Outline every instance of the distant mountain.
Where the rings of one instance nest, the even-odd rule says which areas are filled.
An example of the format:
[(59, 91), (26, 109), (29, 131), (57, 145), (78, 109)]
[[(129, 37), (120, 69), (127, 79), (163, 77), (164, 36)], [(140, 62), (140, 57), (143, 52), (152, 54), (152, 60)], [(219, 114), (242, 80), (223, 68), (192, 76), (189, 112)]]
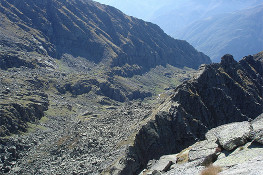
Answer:
[(200, 1), (190, 0), (180, 0), (176, 1), (170, 2), (165, 6), (161, 8), (153, 14), (151, 19), (148, 21), (158, 24), (162, 29), (173, 37), (178, 38), (177, 32), (194, 22), (198, 20), (205, 19), (218, 14), (228, 13), (237, 11), (241, 9), (245, 9), (251, 7), (262, 4), (262, 0), (204, 0)]
[(148, 21), (152, 22), (158, 25), (167, 33), (172, 36), (177, 36), (177, 31), (178, 31), (193, 22), (202, 19), (218, 14), (233, 12), (251, 7), (262, 4), (262, 0), (204, 0), (200, 1), (192, 0), (166, 0), (162, 1), (152, 0), (143, 0), (145, 1), (135, 0), (131, 1), (127, 0), (95, 0), (115, 7), (121, 10), (129, 15)]
[(44, 0), (40, 1), (26, 0), (0, 0), (0, 12), (1, 16), (0, 35), (0, 42), (4, 50), (5, 48), (35, 52), (53, 57), (59, 58), (66, 53), (76, 57), (83, 57), (96, 63), (102, 63), (111, 67), (121, 67), (127, 64), (133, 66), (138, 73), (138, 65), (141, 72), (158, 65), (163, 65), (170, 64), (176, 66), (196, 68), (203, 63), (210, 63), (210, 59), (203, 54), (198, 52), (189, 44), (186, 41), (176, 40), (167, 35), (156, 25), (126, 15), (115, 8), (97, 3), (90, 0), (73, 0), (69, 1), (61, 0)]
[(210, 56), (213, 61), (218, 62), (220, 61), (220, 55), (228, 53), (233, 54), (236, 59), (239, 60), (245, 55), (253, 54), (263, 50), (263, 4), (253, 8), (247, 9), (233, 13), (229, 13), (221, 15), (214, 16), (203, 20), (198, 21), (188, 26), (176, 35), (179, 38), (184, 39), (188, 41), (194, 46), (198, 49)]

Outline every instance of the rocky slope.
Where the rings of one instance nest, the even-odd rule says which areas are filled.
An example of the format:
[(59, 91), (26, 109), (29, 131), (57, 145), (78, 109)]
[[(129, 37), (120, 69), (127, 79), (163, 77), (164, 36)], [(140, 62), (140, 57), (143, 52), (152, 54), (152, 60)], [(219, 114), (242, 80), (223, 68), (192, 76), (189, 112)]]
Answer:
[[(181, 153), (173, 155), (167, 155), (163, 156), (157, 161), (152, 160), (147, 170), (145, 170), (140, 174), (176, 174), (181, 175), (185, 174), (189, 175), (196, 174), (205, 174), (210, 171), (210, 174), (216, 171), (220, 174), (250, 174), (257, 175), (262, 174), (263, 169), (262, 168), (263, 158), (262, 160), (263, 147), (262, 136), (263, 128), (262, 126), (263, 118), (262, 114), (252, 121), (237, 122), (220, 126), (209, 130), (206, 134), (206, 140), (198, 142), (184, 150)], [(221, 148), (216, 157), (215, 155), (215, 150)], [(213, 161), (210, 157), (214, 157)]]
[[(173, 66), (185, 66), (196, 67), (200, 64), (210, 62), (208, 57), (198, 52), (186, 42), (173, 39), (167, 35), (157, 26), (125, 15), (116, 9), (87, 0), (44, 0), (40, 1), (26, 0), (21, 1), (15, 0), (0, 0), (0, 116), (0, 174), (98, 174), (124, 154), (129, 143), (150, 115), (152, 109), (158, 101), (162, 101), (169, 93), (162, 94), (164, 87), (167, 91), (189, 78), (194, 70), (189, 68), (177, 68)], [(151, 103), (146, 103), (147, 99)]]
[[(71, 60), (54, 62), (52, 59), (48, 63), (48, 58), (34, 55), (44, 64), (36, 64), (34, 68), (28, 68), (23, 66), (16, 68), (9, 68), (6, 70), (0, 70), (0, 90), (1, 94), (0, 99), (1, 113), (6, 108), (13, 105), (24, 107), (19, 113), (11, 108), (7, 116), (13, 119), (11, 125), (5, 123), (5, 116), (1, 117), (1, 129), (10, 126), (10, 130), (4, 130), (0, 138), (0, 168), (1, 174), (5, 173), (10, 174), (85, 174), (97, 174), (107, 168), (116, 160), (124, 154), (127, 148), (127, 144), (135, 135), (147, 119), (156, 103), (166, 98), (169, 94), (161, 94), (163, 88), (169, 89), (179, 84), (183, 81), (190, 78), (189, 72), (193, 73), (193, 70), (181, 69), (170, 66), (168, 68), (160, 66), (148, 72), (144, 75), (138, 75), (131, 78), (119, 77), (110, 77), (87, 69), (93, 66), (81, 59), (75, 62)], [(44, 117), (40, 112), (33, 116), (34, 108), (28, 108), (32, 106), (36, 106), (44, 113)], [(45, 67), (40, 67), (44, 65), (50, 65)], [(74, 63), (73, 67), (69, 66)], [(123, 97), (126, 101), (122, 101)], [(81, 67), (84, 65), (88, 67)], [(158, 96), (157, 100), (154, 99)]]
[(262, 31), (262, 22), (263, 6), (262, 4), (252, 8), (245, 9), (232, 13), (220, 14), (216, 16), (212, 16), (209, 18), (197, 21), (189, 25), (184, 29), (177, 33), (176, 38), (184, 39), (191, 43), (195, 47), (209, 56), (215, 62), (220, 62), (220, 56), (226, 53), (230, 53), (236, 58), (234, 59), (240, 60), (243, 56), (248, 54), (257, 53), (262, 50), (263, 45), (263, 41), (261, 39), (263, 34)]
[[(10, 1), (0, 0), (1, 17), (0, 30), (0, 68), (6, 76), (1, 80), (3, 93), (7, 93), (4, 88), (14, 88), (15, 92), (2, 97), (5, 106), (1, 112), (4, 116), (11, 114), (11, 118), (6, 117), (2, 122), (3, 126), (9, 122), (11, 128), (16, 127), (21, 128), (11, 131), (25, 130), (26, 122), (34, 121), (37, 114), (40, 119), (48, 106), (45, 92), (54, 86), (61, 95), (68, 93), (76, 97), (85, 94), (96, 97), (101, 96), (95, 101), (104, 104), (111, 104), (112, 101), (123, 102), (130, 100), (142, 99), (152, 96), (154, 92), (144, 91), (138, 83), (132, 83), (122, 78), (115, 76), (129, 77), (149, 70), (159, 65), (169, 65), (197, 67), (202, 63), (209, 63), (210, 59), (203, 54), (198, 52), (185, 41), (175, 40), (167, 35), (157, 26), (126, 15), (114, 8), (88, 0), (65, 1), (61, 0), (48, 0), (38, 1), (26, 0), (22, 1), (14, 0)], [(16, 76), (11, 71), (17, 72), (16, 67), (24, 75), (34, 79), (41, 76), (43, 82), (34, 82), (29, 86), (21, 81), (16, 87), (12, 84)], [(18, 107), (14, 107), (12, 101), (20, 99)], [(123, 79), (127, 82), (132, 86), (123, 85)], [(8, 129), (0, 129), (5, 133), (9, 133)], [(30, 102), (31, 97), (34, 102), (33, 108)], [(41, 107), (34, 106), (41, 103)], [(19, 117), (23, 120), (14, 120)], [(13, 100), (7, 100), (10, 96)], [(21, 80), (26, 77), (20, 76)], [(44, 83), (48, 86), (38, 84)], [(39, 90), (39, 93), (34, 90)]]
[(13, 49), (22, 50), (29, 52), (35, 51), (35, 52), (54, 57), (59, 58), (65, 53), (70, 54), (75, 57), (83, 57), (96, 63), (103, 63), (112, 67), (116, 70), (120, 69), (127, 64), (130, 65), (131, 72), (129, 76), (133, 75), (133, 69), (136, 73), (148, 70), (158, 65), (163, 65), (170, 64), (176, 66), (186, 66), (196, 68), (203, 63), (210, 63), (210, 59), (203, 54), (198, 52), (190, 45), (184, 41), (174, 39), (167, 35), (156, 25), (125, 15), (120, 11), (112, 7), (99, 4), (89, 0), (74, 0), (70, 1), (62, 0), (47, 0), (39, 1), (25, 0), (21, 1), (17, 0), (0, 0), (1, 17), (0, 34), (3, 50)]
[(137, 173), (145, 167), (149, 160), (156, 159), (165, 154), (177, 153), (199, 140), (205, 139), (205, 133), (210, 129), (228, 123), (253, 119), (263, 112), (262, 104), (263, 106), (262, 94), (263, 90), (262, 85), (263, 81), (262, 77), (263, 73), (262, 62), (262, 52), (256, 55), (244, 57), (240, 62), (236, 62), (231, 55), (226, 55), (222, 57), (220, 64), (212, 64), (201, 67), (198, 74), (191, 80), (185, 82), (176, 89), (172, 97), (162, 104), (156, 113), (138, 133), (126, 156), (116, 163), (108, 172), (114, 173), (127, 174)]

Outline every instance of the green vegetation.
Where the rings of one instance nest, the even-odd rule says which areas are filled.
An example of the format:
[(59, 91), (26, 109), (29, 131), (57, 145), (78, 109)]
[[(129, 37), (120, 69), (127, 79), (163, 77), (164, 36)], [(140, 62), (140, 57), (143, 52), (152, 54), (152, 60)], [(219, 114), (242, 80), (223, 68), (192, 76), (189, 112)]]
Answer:
[(142, 90), (153, 92), (154, 96), (157, 96), (162, 93), (169, 89), (173, 89), (183, 82), (184, 81), (191, 78), (193, 73), (194, 73), (194, 70), (189, 68), (177, 68), (173, 66), (169, 65), (165, 66), (167, 67), (160, 66), (156, 66), (158, 67), (152, 69), (148, 72), (142, 75), (136, 75), (130, 78), (126, 78), (118, 76), (115, 77), (118, 82), (124, 87), (128, 89), (144, 89)]

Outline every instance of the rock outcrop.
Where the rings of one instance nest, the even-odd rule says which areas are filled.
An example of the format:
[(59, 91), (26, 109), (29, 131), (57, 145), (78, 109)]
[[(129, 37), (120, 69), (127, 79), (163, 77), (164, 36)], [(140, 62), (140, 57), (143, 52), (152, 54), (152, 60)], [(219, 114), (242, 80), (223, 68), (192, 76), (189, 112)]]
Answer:
[[(144, 168), (149, 160), (156, 159), (165, 154), (177, 153), (196, 142), (205, 138), (205, 135), (208, 130), (227, 123), (243, 121), (247, 120), (251, 118), (253, 119), (263, 112), (263, 77), (262, 79), (263, 71), (261, 58), (256, 56), (248, 56), (243, 58), (240, 62), (236, 62), (231, 55), (224, 55), (220, 64), (213, 64), (200, 67), (199, 73), (193, 79), (182, 84), (176, 89), (173, 96), (165, 102), (163, 109), (156, 114), (153, 120), (151, 120), (138, 132), (133, 146), (131, 146), (126, 157), (116, 164), (115, 171), (121, 174), (132, 174)], [(235, 144), (228, 144), (228, 140), (218, 140), (223, 144), (226, 149), (232, 149), (246, 141), (247, 136), (237, 138)], [(224, 132), (220, 134), (224, 137)]]
[(0, 102), (0, 117), (1, 115), (0, 122), (0, 135), (1, 137), (9, 135), (12, 133), (16, 133), (20, 131), (24, 131), (25, 132), (28, 126), (28, 122), (33, 122), (37, 121), (43, 117), (44, 116), (44, 112), (48, 109), (49, 102), (48, 101), (48, 97), (46, 94), (42, 93), (35, 92), (33, 93), (25, 94), (21, 94), (27, 99), (18, 99), (20, 100), (13, 98), (5, 99), (1, 98), (2, 102)]
[(112, 100), (114, 100), (120, 102), (124, 102), (130, 100), (143, 99), (147, 97), (151, 97), (152, 93), (148, 91), (140, 90), (139, 89), (133, 90), (122, 87), (119, 87), (115, 84), (106, 79), (104, 80), (99, 80), (95, 78), (94, 79), (90, 78), (90, 79), (85, 78), (85, 79), (76, 80), (72, 81), (68, 80), (65, 84), (60, 85), (56, 85), (56, 89), (63, 95), (67, 92), (69, 92), (74, 96), (85, 94), (88, 94), (92, 90), (95, 94), (107, 97)]
[[(178, 154), (162, 156), (158, 161), (148, 163), (149, 168), (145, 169), (141, 174), (146, 173), (150, 175), (155, 173), (164, 174), (174, 174), (183, 175), (200, 174), (200, 172), (209, 171), (212, 167), (216, 168), (222, 172), (218, 174), (259, 174), (263, 171), (261, 165), (263, 162), (262, 156), (263, 151), (263, 147), (262, 143), (258, 139), (257, 133), (261, 133), (263, 131), (262, 118), (262, 114), (252, 121), (238, 122), (227, 124), (214, 128), (210, 130), (206, 133), (206, 140), (198, 142), (191, 146), (187, 149)], [(181, 163), (177, 160), (186, 152), (187, 161)], [(215, 153), (215, 147), (219, 148), (222, 147), (219, 152)], [(229, 145), (235, 145), (235, 147), (226, 147), (226, 142)], [(168, 169), (163, 169), (159, 167), (169, 167)], [(206, 168), (206, 166), (210, 164), (214, 164)], [(173, 162), (172, 167), (170, 162), (171, 160)], [(252, 126), (257, 126), (255, 128)]]
[[(113, 72), (128, 76), (147, 70), (156, 66), (169, 64), (177, 66), (186, 66), (196, 68), (203, 63), (211, 63), (210, 58), (199, 52), (198, 52), (189, 44), (186, 41), (176, 40), (165, 34), (157, 25), (125, 15), (120, 11), (112, 7), (104, 5), (88, 0), (74, 0), (70, 1), (58, 0), (46, 0), (38, 1), (26, 0), (22, 1), (18, 0), (0, 0), (1, 23), (0, 42), (4, 49), (10, 49), (23, 50), (29, 52), (36, 52), (41, 54), (59, 58), (65, 53), (73, 55), (75, 57), (83, 57), (98, 63), (102, 62), (115, 68)], [(116, 71), (119, 69), (123, 71)]]

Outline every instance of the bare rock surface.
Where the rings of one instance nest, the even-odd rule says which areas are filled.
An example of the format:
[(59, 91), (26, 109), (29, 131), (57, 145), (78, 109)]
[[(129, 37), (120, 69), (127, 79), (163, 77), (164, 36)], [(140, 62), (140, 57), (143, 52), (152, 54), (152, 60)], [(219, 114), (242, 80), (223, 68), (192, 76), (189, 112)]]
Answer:
[(232, 150), (238, 146), (244, 145), (246, 143), (250, 136), (251, 132), (251, 125), (249, 122), (245, 121), (246, 122), (241, 122), (223, 125), (209, 131), (209, 132), (205, 135), (208, 136), (208, 140), (210, 139), (214, 139), (218, 140), (220, 145), (226, 150)]
[[(126, 174), (138, 173), (142, 167), (146, 167), (148, 160), (157, 159), (164, 155), (177, 153), (200, 140), (204, 140), (206, 132), (213, 128), (229, 123), (247, 121), (255, 118), (263, 112), (263, 77), (262, 79), (263, 71), (261, 56), (250, 56), (244, 57), (241, 61), (237, 62), (233, 59), (233, 56), (227, 54), (221, 58), (221, 63), (201, 66), (198, 74), (188, 81), (177, 87), (171, 99), (167, 99), (162, 111), (156, 112), (156, 115), (141, 129), (137, 135), (133, 146), (125, 157), (120, 162), (124, 168), (119, 169), (119, 173)], [(217, 137), (222, 147), (229, 150), (246, 143), (250, 136), (250, 126), (247, 122), (243, 122), (239, 128), (239, 124), (235, 124), (224, 132), (219, 130)], [(112, 168), (116, 170), (117, 169), (114, 165)]]
[[(202, 141), (196, 143), (188, 148), (189, 150), (187, 155), (188, 157), (186, 162), (181, 163), (177, 161), (175, 164), (170, 167), (168, 171), (165, 172), (158, 168), (158, 162), (162, 160), (168, 164), (169, 160), (163, 159), (157, 160), (151, 167), (151, 169), (144, 170), (145, 172), (157, 170), (163, 174), (199, 174), (207, 168), (201, 165), (203, 160), (211, 155), (215, 152), (215, 148), (222, 147), (223, 149), (215, 161), (210, 163), (216, 167), (220, 167), (222, 175), (229, 174), (256, 174), (262, 174), (263, 170), (262, 169), (263, 160), (261, 155), (263, 155), (263, 146), (261, 142), (253, 138), (255, 132), (262, 128), (261, 122), (262, 118), (262, 114), (252, 121), (248, 122), (237, 122), (220, 126), (212, 129), (207, 132), (207, 140)], [(234, 134), (238, 138), (243, 138), (239, 136), (245, 135), (247, 139), (244, 139), (242, 143), (236, 145), (237, 139), (229, 139), (229, 136)], [(221, 142), (219, 141), (225, 137), (229, 145), (235, 145), (234, 147), (225, 147), (229, 149), (224, 149), (223, 145), (227, 142)], [(185, 150), (180, 153), (175, 155), (178, 161), (180, 155), (185, 151)], [(229, 134), (215, 134), (219, 132), (226, 133), (232, 132)], [(214, 134), (219, 136), (221, 137), (216, 137), (212, 136)], [(254, 130), (252, 129), (251, 125), (255, 126)], [(238, 133), (244, 133), (240, 135)], [(168, 155), (164, 157), (170, 157)], [(233, 131), (230, 130), (232, 127)]]
[[(258, 156), (254, 157), (248, 161), (244, 162), (240, 164), (237, 164), (233, 166), (226, 170), (224, 170), (218, 175), (261, 175), (263, 171), (262, 162), (263, 164), (263, 157), (261, 156)], [(260, 152), (261, 154), (263, 153), (261, 152)]]
[(188, 161), (192, 161), (200, 159), (204, 159), (207, 156), (215, 152), (215, 150), (218, 146), (219, 145), (214, 142), (210, 140), (205, 140), (203, 141), (195, 143), (197, 144), (192, 145), (190, 150), (189, 153), (188, 157)]
[(256, 141), (262, 144), (263, 144), (263, 115), (261, 115), (258, 117), (253, 121), (252, 122), (252, 127), (254, 132), (252, 134), (252, 138)]

